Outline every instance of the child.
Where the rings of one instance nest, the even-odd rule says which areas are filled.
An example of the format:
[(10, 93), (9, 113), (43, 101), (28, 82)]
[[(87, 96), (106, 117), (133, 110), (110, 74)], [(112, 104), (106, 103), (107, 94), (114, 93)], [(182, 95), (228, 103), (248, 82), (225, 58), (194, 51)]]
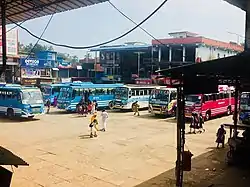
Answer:
[(102, 121), (103, 129), (102, 127), (101, 131), (104, 131), (105, 133), (107, 125), (108, 113), (107, 114), (106, 110), (102, 110), (101, 117), (102, 117)]
[(132, 107), (134, 111), (134, 115), (138, 114), (136, 115), (140, 116), (139, 111), (139, 107), (140, 107), (138, 103), (138, 101), (137, 101), (133, 103), (132, 106)]
[[(98, 125), (97, 117), (97, 113), (94, 113), (92, 117), (91, 118), (91, 122), (89, 126), (91, 130), (90, 137), (90, 138), (97, 137), (97, 133), (98, 129), (97, 125)], [(93, 134), (94, 132), (94, 136)]]

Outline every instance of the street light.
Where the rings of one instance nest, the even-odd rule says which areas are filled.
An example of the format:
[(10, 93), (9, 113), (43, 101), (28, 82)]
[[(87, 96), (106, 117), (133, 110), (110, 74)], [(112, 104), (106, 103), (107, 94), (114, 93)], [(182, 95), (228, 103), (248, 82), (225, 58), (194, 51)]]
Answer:
[(133, 52), (138, 55), (137, 69), (138, 78), (140, 78), (140, 60), (141, 54), (144, 54), (146, 52)]

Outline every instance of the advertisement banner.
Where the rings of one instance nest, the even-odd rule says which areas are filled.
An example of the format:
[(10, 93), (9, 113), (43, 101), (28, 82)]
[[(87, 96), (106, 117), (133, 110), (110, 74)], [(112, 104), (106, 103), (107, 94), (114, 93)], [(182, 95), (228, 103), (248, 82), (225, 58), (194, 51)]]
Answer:
[[(7, 56), (18, 56), (18, 31), (17, 29), (13, 29), (6, 33), (6, 37), (7, 51)], [(0, 54), (2, 54), (2, 39), (0, 36)], [(0, 35), (2, 35), (2, 29), (0, 26)], [(8, 31), (8, 28), (5, 29)]]
[(25, 59), (27, 58), (22, 58), (21, 57), (20, 62), (21, 67), (26, 67), (30, 68), (28, 67), (37, 68), (52, 68), (54, 66), (55, 62), (55, 61), (48, 60), (38, 59), (31, 58)]
[(51, 76), (51, 72), (50, 69), (44, 69), (28, 68), (22, 68), (21, 71), (21, 77), (24, 78), (36, 78), (45, 77), (49, 77)]
[(72, 68), (71, 62), (63, 61), (59, 61), (58, 68), (67, 68), (65, 69), (69, 68)]

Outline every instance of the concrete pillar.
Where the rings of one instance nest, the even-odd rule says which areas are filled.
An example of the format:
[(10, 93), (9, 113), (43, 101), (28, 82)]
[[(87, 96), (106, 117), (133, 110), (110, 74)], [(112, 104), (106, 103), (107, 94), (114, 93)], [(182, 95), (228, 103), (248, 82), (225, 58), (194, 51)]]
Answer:
[(185, 62), (186, 50), (185, 46), (183, 46), (183, 50), (182, 61)]
[(161, 58), (162, 54), (161, 56), (162, 52), (161, 47), (159, 47), (158, 54), (158, 62), (161, 62)]
[(169, 47), (169, 62), (173, 61), (172, 60), (172, 49), (173, 48)]
[(250, 2), (248, 1), (245, 2), (247, 3), (246, 14), (245, 29), (245, 51), (250, 51)]

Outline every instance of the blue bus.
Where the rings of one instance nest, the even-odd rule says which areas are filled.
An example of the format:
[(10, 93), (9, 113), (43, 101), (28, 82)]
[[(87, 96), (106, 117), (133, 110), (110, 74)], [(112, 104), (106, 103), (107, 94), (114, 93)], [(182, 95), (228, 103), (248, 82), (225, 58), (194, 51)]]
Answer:
[(17, 116), (18, 117), (23, 117), (32, 118), (37, 114), (43, 114), (44, 112), (44, 105), (43, 101), (42, 94), (39, 88), (35, 87), (30, 87), (13, 84), (3, 84), (1, 85), (0, 86), (0, 113), (9, 117), (10, 118)]
[(126, 109), (124, 110), (132, 109), (133, 111), (133, 103), (136, 101), (138, 101), (138, 105), (139, 103), (141, 109), (145, 108), (144, 109), (148, 108), (149, 104), (149, 98), (152, 91), (156, 86), (152, 85), (124, 85), (120, 87), (116, 87), (114, 95), (115, 94), (113, 102), (110, 103), (110, 109)]
[(62, 83), (58, 84), (43, 84), (40, 86), (42, 94), (43, 94), (43, 100), (45, 104), (49, 98), (52, 105), (53, 103), (54, 105), (54, 98), (57, 97), (58, 99), (59, 93), (61, 88), (70, 84), (71, 83)]
[(90, 101), (97, 101), (98, 107), (103, 108), (104, 108), (108, 107), (110, 103), (114, 98), (114, 90), (116, 87), (120, 87), (124, 84), (98, 84), (78, 83), (73, 83), (69, 85), (62, 88), (61, 87), (60, 93), (58, 99), (58, 103), (57, 107), (60, 109), (64, 109), (67, 111), (76, 111), (76, 106), (86, 94), (87, 93), (89, 102)]

